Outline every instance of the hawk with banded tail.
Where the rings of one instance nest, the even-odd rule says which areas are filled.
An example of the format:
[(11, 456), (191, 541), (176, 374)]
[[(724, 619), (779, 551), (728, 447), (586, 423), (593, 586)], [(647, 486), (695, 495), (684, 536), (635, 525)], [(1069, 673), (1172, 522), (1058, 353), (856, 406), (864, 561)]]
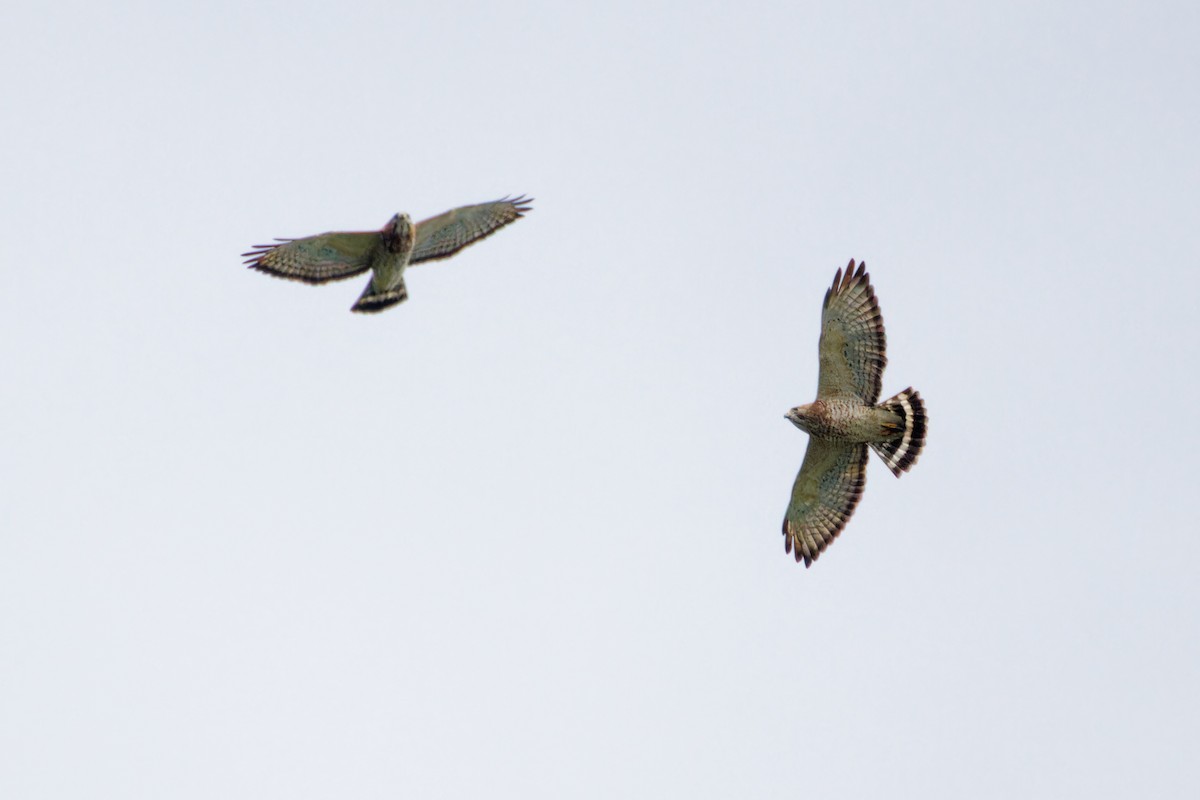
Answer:
[(368, 313), (377, 312), (404, 301), (408, 297), (403, 275), (408, 266), (447, 258), (520, 218), (531, 209), (531, 200), (523, 196), (456, 208), (414, 225), (408, 214), (398, 213), (379, 231), (355, 232), (330, 232), (298, 239), (277, 239), (273, 245), (255, 245), (253, 250), (243, 254), (249, 267), (276, 277), (317, 284), (348, 278), (370, 271), (373, 275), (351, 311)]
[(925, 443), (927, 416), (920, 394), (909, 387), (879, 404), (882, 373), (887, 362), (885, 332), (879, 305), (864, 264), (851, 260), (844, 273), (840, 268), (824, 298), (819, 353), (819, 375), (816, 401), (790, 409), (784, 417), (809, 434), (809, 443), (782, 526), (786, 552), (794, 553), (795, 560), (810, 566), (844, 529), (861, 497), (865, 483), (868, 448), (874, 451), (897, 477), (914, 465)]

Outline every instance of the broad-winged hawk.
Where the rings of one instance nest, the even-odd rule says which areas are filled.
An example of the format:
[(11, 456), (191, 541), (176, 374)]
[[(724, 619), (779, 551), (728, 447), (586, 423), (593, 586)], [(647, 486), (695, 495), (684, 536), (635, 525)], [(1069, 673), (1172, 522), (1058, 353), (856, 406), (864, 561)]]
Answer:
[(885, 333), (880, 309), (863, 262), (856, 267), (852, 259), (844, 273), (839, 269), (824, 299), (819, 354), (818, 398), (812, 403), (793, 408), (784, 416), (811, 436), (782, 526), (786, 550), (809, 567), (844, 528), (859, 501), (864, 488), (868, 447), (875, 451), (897, 477), (915, 464), (924, 444), (927, 426), (926, 410), (918, 393), (910, 388), (879, 404), (882, 374), (887, 361)]
[(278, 239), (275, 245), (255, 245), (255, 249), (245, 254), (247, 266), (277, 277), (317, 284), (352, 277), (370, 270), (374, 274), (352, 309), (357, 312), (377, 312), (403, 301), (408, 297), (403, 275), (408, 266), (423, 262), (447, 258), (514, 221), (531, 209), (532, 199), (520, 197), (460, 207), (413, 225), (409, 214), (397, 214), (378, 232), (330, 232), (300, 239)]

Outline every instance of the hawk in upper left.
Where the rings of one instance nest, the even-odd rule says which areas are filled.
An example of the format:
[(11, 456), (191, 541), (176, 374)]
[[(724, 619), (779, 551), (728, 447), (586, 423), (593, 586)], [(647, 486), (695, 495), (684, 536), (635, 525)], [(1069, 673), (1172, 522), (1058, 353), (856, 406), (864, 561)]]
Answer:
[(909, 388), (879, 403), (883, 371), (887, 362), (885, 333), (880, 308), (864, 264), (851, 260), (844, 273), (839, 269), (824, 297), (819, 353), (819, 369), (816, 401), (790, 409), (784, 417), (809, 434), (808, 448), (792, 489), (792, 495), (782, 526), (786, 550), (809, 567), (842, 531), (860, 500), (865, 483), (868, 448), (874, 451), (897, 477), (914, 465), (925, 443), (928, 416), (919, 393)]
[(409, 265), (447, 258), (520, 218), (531, 209), (532, 199), (522, 196), (457, 208), (415, 224), (407, 213), (398, 213), (379, 231), (355, 232), (329, 232), (299, 239), (277, 239), (274, 245), (256, 245), (254, 250), (243, 254), (249, 267), (276, 277), (317, 284), (348, 278), (371, 271), (371, 279), (351, 310), (373, 314), (407, 299), (404, 272)]

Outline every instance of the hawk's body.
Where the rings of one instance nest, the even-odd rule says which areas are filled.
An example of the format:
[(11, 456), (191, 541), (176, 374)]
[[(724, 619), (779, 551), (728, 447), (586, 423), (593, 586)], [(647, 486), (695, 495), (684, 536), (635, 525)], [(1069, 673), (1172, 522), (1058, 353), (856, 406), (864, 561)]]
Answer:
[(447, 258), (516, 220), (531, 208), (524, 196), (457, 208), (414, 225), (407, 214), (397, 214), (378, 232), (331, 232), (299, 239), (280, 239), (276, 245), (257, 245), (255, 250), (244, 254), (247, 266), (274, 276), (316, 284), (348, 278), (371, 270), (372, 277), (352, 310), (362, 312), (377, 312), (408, 298), (403, 274), (409, 265)]
[(370, 249), (370, 267), (373, 276), (351, 310), (363, 312), (376, 312), (407, 299), (407, 290), (403, 278), (404, 272), (411, 260), (416, 239), (415, 230), (408, 214), (396, 214), (379, 235), (379, 245)]
[(865, 443), (881, 441), (890, 438), (902, 418), (887, 408), (867, 406), (849, 399), (834, 397), (827, 401), (817, 400), (807, 406), (808, 411), (803, 429), (812, 434), (828, 440), (849, 443)]
[(839, 269), (824, 301), (819, 349), (820, 361), (817, 400), (790, 410), (785, 417), (810, 434), (810, 443), (793, 487), (792, 497), (783, 524), (786, 550), (809, 566), (844, 528), (861, 497), (864, 485), (868, 447), (875, 450), (897, 477), (914, 464), (924, 444), (927, 419), (921, 397), (910, 388), (877, 405), (886, 360), (886, 342), (881, 313), (863, 263), (857, 267), (852, 259), (844, 275)]

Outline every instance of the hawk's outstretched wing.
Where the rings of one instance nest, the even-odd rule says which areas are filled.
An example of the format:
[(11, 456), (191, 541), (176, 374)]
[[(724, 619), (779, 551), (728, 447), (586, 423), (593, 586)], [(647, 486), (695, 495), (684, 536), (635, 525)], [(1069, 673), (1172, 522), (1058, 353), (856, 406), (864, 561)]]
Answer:
[(275, 245), (255, 245), (256, 249), (244, 254), (247, 266), (273, 276), (316, 284), (352, 277), (370, 269), (370, 252), (381, 241), (379, 232), (329, 232), (320, 235), (297, 239), (279, 239)]
[(868, 448), (866, 444), (848, 444), (811, 437), (804, 461), (794, 483), (791, 500), (782, 527), (787, 552), (794, 552), (796, 561), (804, 561), (807, 568), (844, 528), (860, 499), (864, 489)]
[(519, 218), (531, 208), (532, 198), (520, 197), (460, 207), (418, 223), (416, 240), (410, 264), (446, 258), (453, 255), (465, 247), (483, 239)]
[(882, 373), (886, 363), (886, 339), (880, 309), (863, 262), (855, 270), (855, 262), (851, 260), (844, 274), (839, 269), (825, 297), (822, 316), (822, 330), (819, 347), (819, 375), (817, 399), (824, 400), (840, 396), (850, 396), (870, 405), (876, 404), (880, 394)]

